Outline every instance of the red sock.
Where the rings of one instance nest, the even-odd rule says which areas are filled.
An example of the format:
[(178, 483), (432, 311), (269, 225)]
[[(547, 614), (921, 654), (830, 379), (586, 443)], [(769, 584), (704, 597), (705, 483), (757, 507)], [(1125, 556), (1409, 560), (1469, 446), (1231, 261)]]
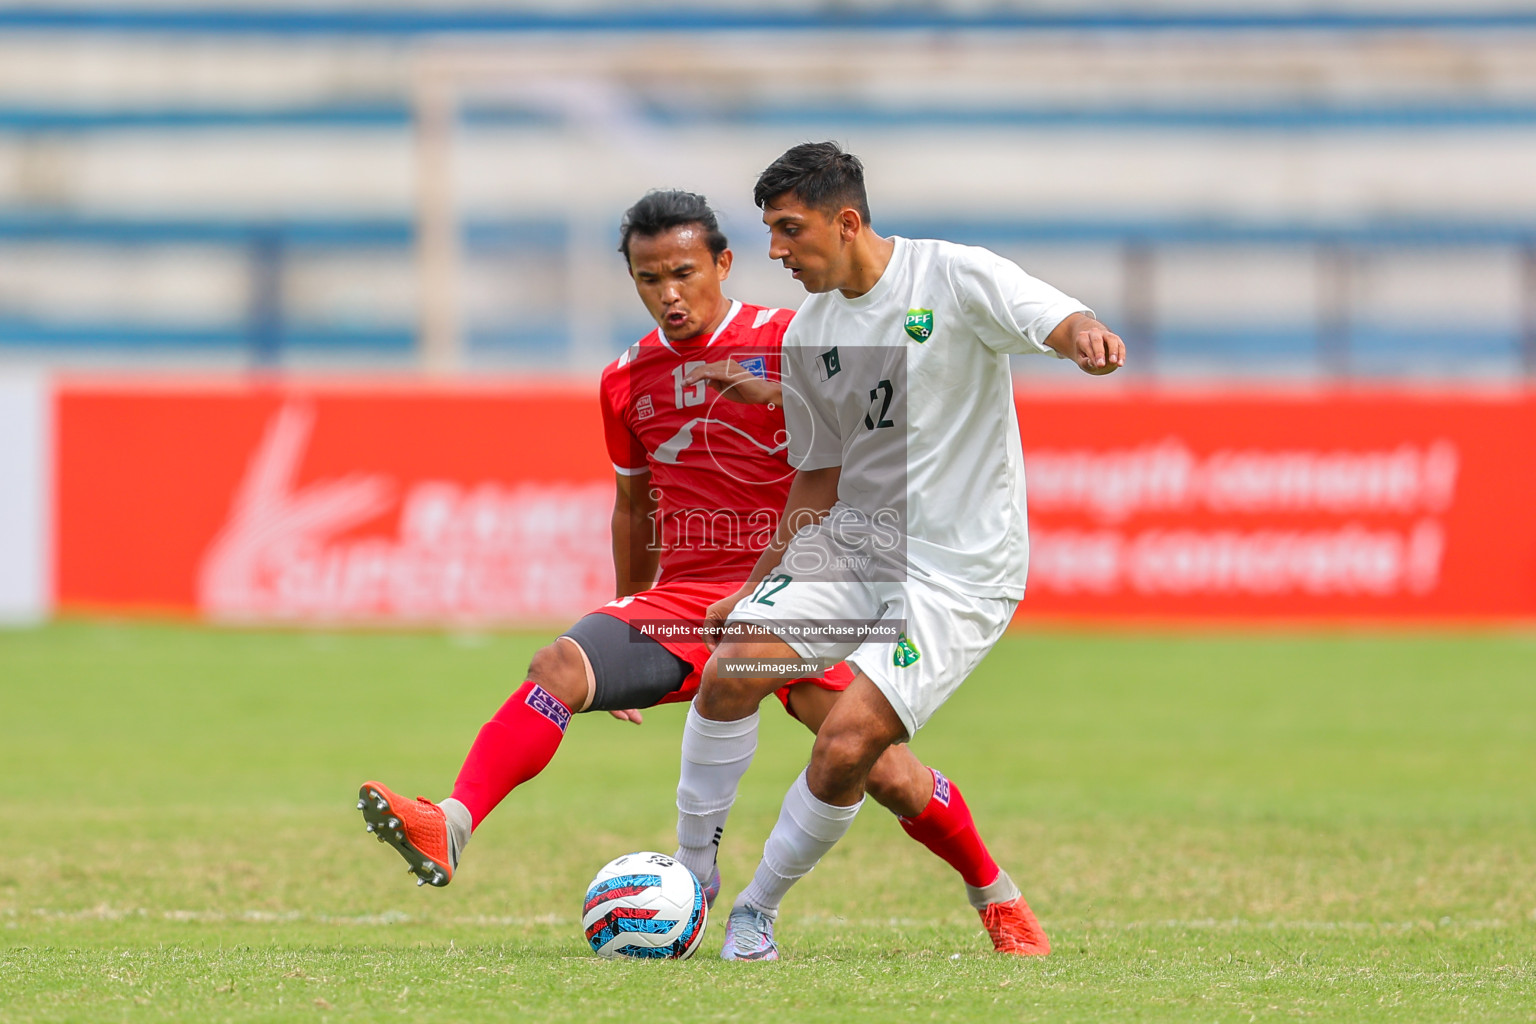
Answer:
[(451, 797), (467, 806), (475, 827), (516, 787), (538, 775), (548, 764), (562, 741), (572, 713), (565, 704), (532, 681), (526, 681), (480, 730), (457, 777)]
[(957, 786), (936, 770), (929, 768), (934, 777), (934, 791), (929, 801), (920, 814), (913, 818), (897, 817), (907, 833), (957, 870), (968, 885), (979, 888), (987, 886), (998, 879), (999, 869), (978, 833), (971, 814)]

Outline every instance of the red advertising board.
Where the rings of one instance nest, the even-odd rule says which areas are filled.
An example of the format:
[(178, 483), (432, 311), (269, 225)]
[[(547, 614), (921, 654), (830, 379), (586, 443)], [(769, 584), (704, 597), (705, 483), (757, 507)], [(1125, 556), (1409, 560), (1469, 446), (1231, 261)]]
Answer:
[(57, 397), (57, 598), (60, 609), (152, 610), (201, 614), (217, 620), (537, 621), (585, 609), (613, 597), (607, 538), (612, 501), (611, 471), (604, 456), (595, 391), (545, 387), (143, 386), (65, 384)]
[(1536, 398), (1529, 394), (1336, 392), (1162, 394), (1103, 397), (1019, 395), (1030, 503), (1032, 556), (1025, 615), (1156, 620), (1507, 620), (1536, 618), (1536, 414)]
[[(142, 384), (75, 382), (57, 387), (56, 484), (56, 604), (64, 611), (168, 612), (228, 621), (541, 622), (564, 620), (612, 597), (608, 534), (613, 479), (602, 442), (594, 387), (505, 383), (482, 385), (270, 383)], [(1107, 391), (1019, 394), (1030, 498), (1031, 572), (1022, 620), (1210, 621), (1489, 621), (1536, 618), (1536, 394), (1367, 392)]]

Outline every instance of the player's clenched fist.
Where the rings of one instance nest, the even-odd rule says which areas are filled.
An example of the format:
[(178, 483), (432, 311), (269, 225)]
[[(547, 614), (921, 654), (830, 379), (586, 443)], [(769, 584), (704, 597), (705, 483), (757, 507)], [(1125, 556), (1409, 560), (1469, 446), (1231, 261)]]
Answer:
[(1125, 364), (1126, 353), (1124, 341), (1099, 321), (1083, 313), (1075, 313), (1061, 322), (1046, 340), (1047, 345), (1065, 358), (1072, 359), (1085, 372), (1096, 375), (1109, 374)]

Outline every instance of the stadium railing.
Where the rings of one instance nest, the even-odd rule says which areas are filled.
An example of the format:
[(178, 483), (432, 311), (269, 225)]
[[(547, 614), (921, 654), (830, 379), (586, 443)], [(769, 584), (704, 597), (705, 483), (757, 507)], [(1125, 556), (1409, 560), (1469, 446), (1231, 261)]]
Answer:
[[(289, 348), (334, 348), (404, 353), (414, 344), (413, 324), (341, 327), (290, 322), (282, 295), (283, 262), (295, 254), (328, 250), (410, 251), (416, 244), (416, 226), (407, 219), (227, 219), (92, 217), (31, 211), (0, 211), (0, 243), (46, 240), (131, 248), (193, 244), (226, 247), (247, 253), (252, 301), (243, 322), (196, 329), (171, 325), (63, 324), (0, 318), (0, 345), (132, 345), (147, 341), (196, 347), (242, 346), (256, 365), (276, 364)], [(1338, 224), (1167, 219), (1117, 220), (995, 218), (984, 220), (893, 218), (889, 230), (910, 237), (941, 237), (998, 248), (1045, 244), (1110, 246), (1120, 251), (1129, 278), (1150, 273), (1158, 251), (1179, 246), (1311, 249), (1319, 261), (1345, 262), (1354, 254), (1378, 250), (1476, 248), (1512, 251), (1522, 261), (1525, 292), (1522, 326), (1517, 335), (1502, 340), (1527, 373), (1536, 372), (1536, 223), (1407, 219)], [(515, 250), (559, 253), (567, 243), (567, 226), (557, 219), (468, 220), (462, 242), (470, 254)], [(1347, 293), (1322, 309), (1315, 330), (1315, 357), (1325, 371), (1349, 372), (1352, 329)], [(1145, 353), (1154, 348), (1158, 330), (1153, 309), (1126, 309), (1122, 314)], [(1240, 330), (1223, 341), (1240, 349), (1246, 339)], [(1261, 328), (1250, 340), (1270, 338)]]
[(360, 8), (237, 7), (37, 6), (0, 9), (0, 29), (17, 30), (213, 34), (404, 36), (450, 33), (562, 33), (634, 31), (736, 32), (749, 31), (981, 31), (1018, 30), (1084, 32), (1343, 32), (1461, 31), (1494, 32), (1536, 29), (1536, 11), (1513, 7), (1444, 7), (1437, 9), (1350, 7), (1255, 10), (1251, 8), (1130, 10), (1120, 7), (1061, 9), (882, 6), (838, 5), (807, 9), (749, 5), (647, 9), (619, 8), (563, 11), (551, 8), (431, 7)]
[[(735, 127), (878, 128), (928, 127), (1105, 129), (1119, 131), (1245, 131), (1315, 133), (1412, 130), (1445, 131), (1529, 128), (1536, 125), (1536, 102), (1378, 103), (1262, 103), (1231, 107), (1190, 105), (890, 106), (798, 102), (790, 104), (739, 100), (707, 110), (690, 101), (684, 109), (648, 102), (642, 110), (647, 121), (660, 125), (724, 123)], [(359, 103), (331, 103), (262, 109), (207, 106), (86, 109), (0, 105), (0, 134), (66, 136), (118, 131), (207, 131), (270, 128), (333, 130), (413, 129), (415, 115), (407, 102), (383, 100)], [(550, 111), (482, 103), (466, 105), (461, 118), (466, 127), (528, 127), (559, 123)]]

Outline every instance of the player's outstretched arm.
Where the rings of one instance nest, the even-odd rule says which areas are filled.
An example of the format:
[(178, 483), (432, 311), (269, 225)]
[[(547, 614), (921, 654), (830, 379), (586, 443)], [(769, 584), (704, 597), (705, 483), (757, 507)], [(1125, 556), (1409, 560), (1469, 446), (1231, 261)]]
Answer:
[(1109, 374), (1125, 364), (1126, 353), (1124, 342), (1102, 323), (1087, 314), (1079, 312), (1066, 317), (1048, 336), (1045, 343), (1064, 358), (1073, 360), (1085, 372), (1096, 375)]
[(734, 360), (729, 359), (705, 364), (696, 368), (684, 380), (685, 387), (706, 380), (711, 387), (728, 399), (745, 404), (778, 405), (782, 403), (782, 390), (779, 382), (766, 380), (753, 375)]

